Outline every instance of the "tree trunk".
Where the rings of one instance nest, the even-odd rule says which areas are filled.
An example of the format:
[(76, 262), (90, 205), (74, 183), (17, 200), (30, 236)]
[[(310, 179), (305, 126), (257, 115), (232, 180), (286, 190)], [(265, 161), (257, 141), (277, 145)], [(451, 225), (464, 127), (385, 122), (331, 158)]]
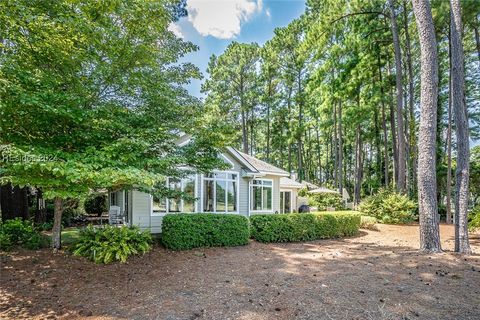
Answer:
[(383, 81), (382, 72), (381, 68), (380, 55), (377, 56), (379, 78), (380, 84), (382, 116), (382, 124), (384, 143), (384, 175), (385, 187), (389, 187), (389, 158), (388, 149), (389, 151), (388, 144), (388, 134), (386, 120), (386, 114), (385, 107)]
[(339, 101), (338, 114), (338, 122), (339, 138), (338, 136), (339, 146), (338, 158), (339, 164), (339, 174), (338, 178), (339, 182), (339, 189), (340, 195), (343, 195), (343, 178), (344, 180), (343, 171), (344, 173), (343, 164), (343, 141), (342, 120), (342, 101)]
[(398, 142), (397, 140), (398, 156), (398, 173), (396, 183), (397, 191), (404, 193), (406, 186), (406, 174), (405, 139), (403, 117), (403, 95), (401, 51), (395, 12), (392, 0), (389, 0), (388, 3), (390, 10), (391, 25), (395, 56), (396, 80), (397, 122)]
[(451, 0), (451, 37), (452, 77), (452, 108), (454, 112), (454, 118), (456, 130), (457, 146), (457, 160), (455, 194), (455, 251), (466, 254), (471, 254), (469, 242), (467, 225), (468, 221), (469, 174), (469, 163), (470, 153), (469, 146), (468, 117), (465, 100), (464, 54), (462, 40), (462, 32), (461, 9), (459, 0)]
[(61, 226), (63, 210), (64, 210), (63, 205), (63, 201), (61, 198), (57, 197), (54, 200), (54, 221), (52, 231), (52, 246), (54, 250), (62, 249), (61, 248)]
[(248, 135), (247, 124), (246, 114), (245, 110), (242, 110), (241, 112), (242, 130), (242, 136), (243, 152), (247, 154), (249, 153)]
[(270, 78), (269, 89), (268, 87), (269, 93), (268, 92), (267, 111), (267, 122), (266, 147), (266, 157), (268, 163), (270, 160), (270, 115), (270, 107), (272, 91), (271, 86), (271, 80)]
[(437, 46), (433, 21), (430, 5), (428, 0), (412, 0), (420, 40), (421, 58), (421, 94), (420, 103), (421, 107), (420, 114), (418, 157), (418, 197), (420, 220), (420, 250), (427, 252), (442, 252), (441, 247), (439, 229), (439, 219), (436, 192), (437, 187), (436, 178), (436, 128), (438, 84), (438, 65)]
[(299, 70), (297, 77), (298, 93), (297, 91), (299, 109), (297, 135), (297, 160), (299, 181), (305, 180), (305, 176), (303, 164), (303, 159), (302, 155), (303, 151), (302, 137), (303, 129), (303, 96), (301, 82), (301, 70)]
[(408, 157), (410, 165), (409, 166), (409, 170), (411, 178), (410, 184), (411, 188), (410, 189), (411, 193), (414, 193), (414, 189), (416, 184), (416, 155), (415, 148), (416, 142), (415, 133), (416, 123), (415, 125), (414, 102), (414, 79), (412, 63), (411, 44), (408, 23), (407, 1), (404, 0), (404, 21), (406, 48), (406, 56), (408, 72), (408, 102), (409, 124), (409, 157)]
[(361, 130), (360, 125), (357, 125), (356, 134), (356, 140), (355, 161), (356, 165), (355, 172), (356, 170), (355, 177), (354, 203), (357, 205), (360, 203), (361, 190), (362, 178), (363, 174), (362, 170), (363, 166), (362, 157), (362, 151)]
[(446, 197), (446, 223), (451, 225), (452, 221), (451, 202), (451, 198), (452, 190), (451, 192), (452, 182), (451, 176), (452, 166), (452, 81), (451, 77), (452, 73), (451, 48), (451, 41), (450, 30), (449, 33), (449, 85), (448, 108), (448, 116), (447, 139), (447, 174)]
[(334, 172), (333, 172), (335, 187), (338, 187), (338, 174), (339, 170), (338, 161), (338, 150), (339, 152), (338, 145), (338, 138), (337, 117), (337, 111), (335, 101), (333, 104), (333, 117), (334, 131), (332, 147), (332, 152), (334, 152)]

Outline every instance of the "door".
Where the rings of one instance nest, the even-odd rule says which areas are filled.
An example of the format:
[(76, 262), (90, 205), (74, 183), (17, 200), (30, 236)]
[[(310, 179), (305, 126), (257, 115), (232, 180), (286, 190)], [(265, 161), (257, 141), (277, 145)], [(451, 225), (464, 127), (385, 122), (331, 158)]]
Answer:
[(280, 194), (280, 213), (291, 213), (291, 191), (281, 191)]

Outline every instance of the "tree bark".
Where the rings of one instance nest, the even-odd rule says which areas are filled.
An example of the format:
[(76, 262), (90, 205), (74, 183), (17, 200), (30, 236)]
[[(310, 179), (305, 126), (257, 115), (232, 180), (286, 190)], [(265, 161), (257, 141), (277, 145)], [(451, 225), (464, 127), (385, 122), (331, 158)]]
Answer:
[(380, 55), (378, 55), (377, 58), (379, 77), (381, 97), (382, 127), (383, 131), (384, 153), (384, 175), (385, 187), (389, 187), (389, 161), (388, 134), (386, 120), (386, 114), (385, 107), (383, 81), (382, 72), (381, 68)]
[(408, 23), (407, 1), (404, 0), (404, 19), (406, 55), (407, 64), (408, 72), (408, 102), (409, 124), (409, 156), (408, 158), (410, 163), (409, 168), (411, 179), (410, 183), (411, 187), (411, 193), (414, 193), (414, 187), (416, 184), (416, 153), (415, 147), (416, 143), (415, 134), (416, 123), (415, 125), (414, 102), (414, 79), (412, 63), (411, 44)]
[(343, 166), (343, 141), (342, 120), (342, 101), (339, 101), (338, 114), (338, 126), (339, 134), (338, 138), (339, 142), (339, 150), (338, 154), (339, 168), (339, 174), (338, 178), (339, 182), (339, 189), (340, 195), (343, 195), (343, 178), (344, 180), (343, 171), (344, 173)]
[(64, 210), (63, 205), (63, 199), (56, 197), (54, 200), (54, 221), (52, 231), (52, 246), (54, 250), (62, 249), (61, 248), (61, 226), (63, 210)]
[(403, 95), (402, 72), (402, 61), (399, 37), (398, 34), (398, 29), (396, 19), (395, 11), (392, 0), (389, 0), (388, 3), (390, 10), (391, 25), (395, 56), (396, 80), (396, 96), (397, 106), (396, 110), (397, 116), (397, 133), (398, 142), (397, 140), (398, 156), (398, 173), (396, 183), (397, 191), (404, 193), (406, 186), (406, 160), (405, 153), (406, 149), (403, 117)]
[(471, 254), (469, 242), (467, 225), (468, 221), (469, 174), (469, 163), (470, 153), (469, 146), (468, 117), (465, 100), (464, 51), (463, 53), (462, 34), (461, 7), (459, 0), (450, 0), (451, 12), (451, 37), (452, 77), (452, 106), (456, 130), (457, 146), (457, 160), (455, 194), (455, 251), (466, 254)]
[(421, 104), (420, 117), (418, 149), (419, 154), (418, 161), (418, 197), (420, 220), (420, 250), (427, 252), (442, 252), (441, 247), (439, 229), (439, 222), (438, 207), (436, 195), (437, 184), (436, 181), (436, 130), (438, 83), (438, 64), (437, 45), (429, 0), (412, 0), (413, 8), (415, 15), (420, 42), (421, 56), (421, 91), (420, 106)]
[(451, 77), (452, 73), (451, 48), (451, 36), (449, 30), (449, 85), (448, 108), (448, 116), (447, 139), (447, 175), (446, 198), (446, 223), (451, 225), (452, 221), (451, 203), (452, 185), (452, 137), (452, 81)]
[(362, 180), (363, 176), (362, 167), (363, 169), (362, 153), (362, 149), (361, 130), (360, 125), (357, 125), (356, 134), (356, 140), (355, 161), (356, 165), (355, 172), (356, 170), (355, 177), (354, 203), (357, 205), (360, 203), (361, 189)]
[(477, 53), (479, 61), (479, 67), (480, 65), (480, 38), (479, 31), (477, 26), (474, 26), (473, 28), (474, 30), (475, 38)]

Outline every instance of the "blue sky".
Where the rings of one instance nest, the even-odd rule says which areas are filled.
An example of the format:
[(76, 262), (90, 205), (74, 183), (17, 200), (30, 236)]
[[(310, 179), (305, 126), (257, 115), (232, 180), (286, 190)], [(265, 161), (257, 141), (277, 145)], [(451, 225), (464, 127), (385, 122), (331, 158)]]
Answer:
[[(256, 42), (262, 44), (273, 36), (273, 32), (276, 27), (282, 27), (301, 15), (305, 9), (305, 1), (301, 0), (187, 0), (188, 17), (183, 18), (169, 28), (182, 38), (199, 46), (199, 50), (186, 56), (184, 60), (191, 62), (198, 66), (205, 77), (209, 76), (206, 71), (209, 59), (212, 54), (220, 55), (232, 41), (245, 42)], [(193, 81), (188, 87), (191, 94), (201, 98), (200, 87), (203, 81)]]

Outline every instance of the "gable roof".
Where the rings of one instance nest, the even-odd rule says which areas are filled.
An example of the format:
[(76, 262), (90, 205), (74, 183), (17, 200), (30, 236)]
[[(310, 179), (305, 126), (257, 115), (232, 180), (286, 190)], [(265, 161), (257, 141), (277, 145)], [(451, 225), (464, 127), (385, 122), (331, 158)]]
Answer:
[(270, 164), (254, 157), (244, 153), (232, 147), (228, 147), (227, 149), (237, 160), (248, 168), (251, 172), (258, 173), (276, 175), (285, 176), (289, 176), (289, 173), (286, 171)]
[(300, 183), (294, 180), (287, 177), (281, 177), (280, 180), (280, 187), (287, 188), (302, 189), (304, 186)]

